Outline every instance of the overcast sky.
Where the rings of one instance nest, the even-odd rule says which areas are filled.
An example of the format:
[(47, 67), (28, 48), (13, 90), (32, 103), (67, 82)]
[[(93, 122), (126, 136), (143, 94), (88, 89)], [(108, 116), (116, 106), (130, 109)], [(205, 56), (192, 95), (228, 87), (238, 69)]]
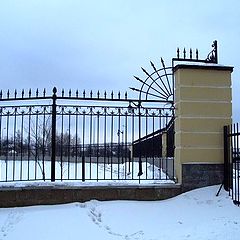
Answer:
[(1, 89), (44, 88), (51, 89), (55, 85), (58, 89), (65, 88), (95, 90), (127, 90), (129, 86), (137, 86), (132, 75), (143, 76), (140, 66), (150, 70), (149, 60), (160, 66), (160, 57), (164, 58), (167, 66), (171, 64), (171, 60), (175, 55), (176, 47), (199, 48), (200, 58), (205, 58), (211, 48), (212, 41), (216, 39), (219, 44), (219, 63), (234, 66), (233, 81), (233, 108), (235, 121), (240, 121), (240, 51), (239, 47), (240, 37), (240, 0), (205, 0), (197, 1), (191, 0), (171, 1), (149, 0), (65, 0), (0, 0), (0, 77)]

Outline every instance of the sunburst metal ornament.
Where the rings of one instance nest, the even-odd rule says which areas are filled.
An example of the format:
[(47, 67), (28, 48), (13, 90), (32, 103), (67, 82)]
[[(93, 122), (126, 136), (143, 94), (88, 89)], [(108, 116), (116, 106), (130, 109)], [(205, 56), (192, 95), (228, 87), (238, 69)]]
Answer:
[(143, 80), (138, 77), (134, 76), (135, 79), (142, 84), (140, 88), (130, 88), (131, 90), (139, 92), (139, 100), (142, 101), (153, 100), (166, 103), (173, 104), (173, 76), (172, 67), (166, 67), (164, 62), (162, 58), (161, 59), (161, 63), (162, 67), (159, 69), (156, 68), (154, 64), (150, 61), (151, 66), (153, 70), (150, 74), (147, 70), (146, 71), (143, 67), (142, 70), (146, 76), (147, 77)]

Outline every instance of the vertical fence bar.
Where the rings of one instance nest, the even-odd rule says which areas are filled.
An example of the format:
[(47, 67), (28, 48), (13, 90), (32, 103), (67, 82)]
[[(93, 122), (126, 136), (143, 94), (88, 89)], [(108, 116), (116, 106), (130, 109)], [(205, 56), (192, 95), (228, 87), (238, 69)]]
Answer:
[(67, 155), (68, 159), (67, 167), (68, 173), (68, 181), (70, 178), (70, 164), (71, 150), (70, 152), (71, 148), (71, 111), (69, 111), (68, 114), (68, 149), (67, 153), (68, 151), (68, 157)]
[(98, 110), (97, 115), (97, 182), (99, 178), (99, 143), (100, 131), (99, 133), (100, 129), (100, 113)]
[[(148, 142), (148, 140), (146, 140), (146, 144), (145, 142), (144, 146), (145, 162), (146, 180), (147, 178), (148, 180), (148, 168), (147, 170), (148, 166), (148, 151), (149, 153), (148, 145), (149, 147)], [(145, 134), (147, 137), (148, 133), (148, 109), (146, 109), (145, 112), (145, 125), (146, 123), (145, 130)]]
[(228, 126), (224, 126), (223, 130), (224, 134), (224, 189), (227, 191), (229, 191), (229, 186), (230, 188), (229, 181), (229, 166), (230, 168), (229, 161), (229, 139), (228, 141), (229, 137), (229, 133), (228, 129), (229, 130)]
[(236, 168), (237, 170), (237, 163), (235, 151), (236, 151), (236, 126), (234, 123), (233, 128), (233, 138), (232, 153), (232, 158), (234, 162), (234, 174), (233, 172), (234, 179), (233, 177), (234, 181), (233, 192), (233, 197), (234, 203), (235, 203), (237, 196), (237, 180), (238, 180), (236, 175), (237, 171)]
[(6, 132), (7, 130), (6, 136), (7, 134), (6, 139), (7, 137), (6, 142), (7, 146), (6, 157), (6, 181), (8, 181), (8, 162), (9, 158), (8, 160), (9, 146), (9, 117), (10, 113), (8, 110), (7, 115), (7, 119)]
[(24, 152), (23, 147), (23, 135), (24, 119), (24, 112), (22, 112), (21, 115), (21, 134), (20, 132), (21, 136), (21, 141), (20, 139), (21, 143), (21, 148), (20, 152), (21, 156), (20, 162), (21, 160), (20, 167), (20, 180), (22, 180), (23, 168), (23, 155), (24, 153), (23, 150)]
[(127, 126), (128, 120), (127, 122), (128, 117), (128, 113), (126, 111), (125, 114), (125, 130), (124, 128), (125, 132), (125, 142), (124, 153), (125, 157), (124, 155), (125, 159), (125, 181), (127, 178), (127, 155), (128, 157), (127, 153), (128, 149), (128, 145), (127, 143), (128, 139), (127, 135), (128, 131), (127, 132), (128, 128), (128, 124)]
[(38, 140), (39, 142), (38, 129), (38, 112), (35, 114), (37, 114), (36, 116), (35, 131), (35, 140), (34, 138), (35, 142), (35, 181), (37, 178), (37, 164), (39, 164), (38, 159), (38, 149), (39, 145)]
[(168, 170), (169, 167), (168, 166), (169, 164), (168, 163), (167, 148), (167, 132), (168, 128), (167, 130), (168, 124), (168, 118), (169, 116), (167, 112), (166, 114), (165, 117), (166, 115), (165, 122), (166, 136), (166, 145), (165, 146), (166, 150), (165, 148), (166, 154), (165, 158), (166, 164), (166, 181), (168, 177), (169, 168)]
[(114, 114), (112, 110), (111, 115), (111, 148), (110, 146), (111, 152), (111, 181), (113, 178), (113, 131), (114, 125), (113, 114)]
[(32, 109), (30, 105), (29, 109), (28, 124), (28, 152), (27, 163), (28, 161), (27, 165), (28, 167), (27, 166), (27, 171), (28, 179), (26, 180), (30, 180), (30, 165), (31, 149), (31, 145), (30, 147), (31, 141), (31, 113)]
[(239, 172), (240, 168), (239, 170), (240, 165), (239, 150), (239, 133), (238, 122), (236, 125), (236, 150), (235, 148), (236, 156), (236, 166), (237, 164), (236, 168), (237, 174), (236, 172), (237, 177), (236, 175), (237, 183), (237, 191), (236, 189), (237, 195), (237, 201), (236, 203), (239, 207), (240, 203), (240, 191), (239, 193), (240, 189), (240, 179)]
[(142, 148), (141, 150), (142, 146), (141, 133), (141, 102), (139, 102), (138, 105), (138, 113), (139, 127), (138, 125), (139, 129), (139, 173), (138, 171), (139, 182), (140, 184), (140, 176), (143, 174), (142, 169)]
[(46, 122), (46, 107), (44, 107), (43, 110), (43, 131), (42, 146), (42, 166), (43, 178), (44, 182), (46, 180), (45, 167), (45, 157), (46, 147), (45, 144), (46, 146), (46, 141), (47, 135), (46, 137), (47, 132), (45, 131), (47, 131), (46, 127), (47, 129)]
[(106, 143), (107, 141), (106, 136), (107, 132), (106, 134), (107, 122), (107, 110), (105, 106), (104, 111), (104, 181), (106, 178)]
[(52, 144), (51, 163), (51, 181), (54, 182), (55, 180), (55, 169), (56, 151), (56, 100), (57, 96), (56, 95), (57, 91), (56, 87), (53, 88), (53, 92), (52, 101), (53, 99), (52, 106), (52, 133), (51, 140)]
[(17, 114), (17, 108), (15, 108), (14, 113), (14, 128), (13, 132), (14, 130), (13, 135), (13, 150), (12, 148), (11, 152), (13, 156), (13, 182), (15, 179), (15, 175), (16, 159), (16, 132), (17, 116), (16, 118)]
[(118, 139), (117, 151), (118, 163), (117, 161), (118, 167), (118, 181), (120, 178), (120, 141), (121, 129), (120, 131), (121, 125), (121, 116), (120, 118), (121, 114), (121, 110), (122, 109), (118, 108), (118, 129), (117, 133)]
[(92, 147), (93, 131), (93, 114), (92, 107), (90, 107), (90, 130), (89, 128), (90, 133), (90, 137), (89, 152), (89, 166), (90, 164), (89, 169), (89, 179), (91, 179), (91, 174), (92, 170), (91, 172), (92, 158)]
[[(77, 106), (76, 110), (75, 115), (76, 113), (75, 118), (75, 179), (77, 179), (78, 167), (78, 119), (79, 111)], [(84, 142), (83, 143), (83, 152), (84, 150)], [(81, 151), (81, 147), (79, 144), (80, 149)], [(84, 130), (84, 125), (83, 127), (83, 132)], [(83, 118), (85, 117), (83, 114)], [(84, 141), (84, 137), (83, 140)]]
[(82, 131), (83, 137), (83, 143), (82, 158), (82, 180), (84, 183), (85, 179), (85, 111), (83, 111), (83, 131), (82, 129), (83, 133)]
[[(132, 175), (132, 179), (134, 179), (134, 161), (135, 149), (133, 149), (136, 147), (136, 143), (134, 148), (134, 143), (135, 129), (135, 123), (134, 125), (135, 121), (134, 116), (135, 112), (133, 108), (132, 110), (132, 154), (131, 158), (133, 159), (131, 159), (132, 165), (131, 163), (132, 167), (131, 171)], [(131, 166), (130, 167), (130, 162), (129, 165), (129, 170)]]
[(152, 142), (151, 146), (152, 148), (151, 147), (152, 159), (152, 179), (156, 178), (155, 177), (154, 167), (155, 165), (155, 144), (156, 146), (154, 137), (155, 135), (154, 136), (155, 128), (155, 116), (153, 112), (152, 117), (152, 131), (153, 135), (152, 139), (151, 143)]

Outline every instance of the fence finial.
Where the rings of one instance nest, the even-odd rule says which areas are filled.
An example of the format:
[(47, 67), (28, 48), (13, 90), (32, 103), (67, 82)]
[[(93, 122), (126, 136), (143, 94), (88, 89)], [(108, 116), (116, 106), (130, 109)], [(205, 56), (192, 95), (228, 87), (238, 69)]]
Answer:
[(57, 92), (57, 88), (55, 87), (54, 86), (53, 91), (52, 89), (54, 96)]

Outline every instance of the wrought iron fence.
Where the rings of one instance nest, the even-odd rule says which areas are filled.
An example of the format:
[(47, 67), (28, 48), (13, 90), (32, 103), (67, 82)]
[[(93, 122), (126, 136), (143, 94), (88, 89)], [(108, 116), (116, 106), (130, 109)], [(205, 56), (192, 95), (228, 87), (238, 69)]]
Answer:
[[(70, 90), (67, 94), (63, 91), (58, 96), (56, 87), (50, 95), (44, 90), (41, 96), (38, 90), (33, 95), (31, 90), (27, 93), (23, 91), (19, 94), (16, 90), (12, 96), (9, 91), (5, 95), (0, 91), (0, 182), (7, 182), (11, 181), (62, 180), (100, 181), (105, 180), (113, 181), (118, 180), (138, 181), (150, 180), (154, 181), (161, 180), (169, 181), (174, 179), (173, 172), (173, 133), (172, 121), (174, 114), (174, 110), (171, 104), (167, 107), (160, 107), (161, 100), (152, 100), (130, 99), (127, 94), (114, 96), (113, 92), (108, 96), (106, 92), (102, 95), (98, 92), (95, 97), (91, 91), (88, 95), (84, 90), (81, 94), (77, 91), (73, 94)], [(164, 133), (167, 137), (166, 145), (162, 144)], [(163, 154), (165, 148), (168, 154)]]
[(238, 205), (239, 207), (240, 203), (240, 144), (239, 146), (240, 140), (240, 134), (239, 123), (228, 126), (224, 126), (224, 186), (225, 190), (229, 191), (229, 193), (232, 197), (234, 204)]

